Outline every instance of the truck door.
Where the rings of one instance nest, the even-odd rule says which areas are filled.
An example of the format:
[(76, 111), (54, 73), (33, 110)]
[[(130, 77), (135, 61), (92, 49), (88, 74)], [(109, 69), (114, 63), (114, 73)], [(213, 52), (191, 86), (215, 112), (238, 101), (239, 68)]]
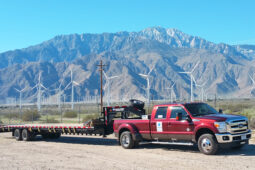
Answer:
[[(167, 114), (168, 116), (170, 109), (169, 111), (168, 106), (162, 106), (155, 108), (154, 108), (151, 120), (151, 135), (152, 139), (159, 140), (163, 140), (168, 139), (167, 130), (167, 124), (169, 120), (169, 118), (167, 118)], [(154, 114), (154, 118), (153, 116)]]
[[(191, 140), (194, 132), (194, 123), (192, 122), (188, 122), (186, 119), (187, 115), (188, 115), (184, 108), (181, 106), (173, 106), (171, 107), (170, 108), (170, 117), (168, 125), (168, 131), (169, 137), (173, 140)], [(178, 120), (176, 119), (177, 113), (182, 113), (182, 120)]]

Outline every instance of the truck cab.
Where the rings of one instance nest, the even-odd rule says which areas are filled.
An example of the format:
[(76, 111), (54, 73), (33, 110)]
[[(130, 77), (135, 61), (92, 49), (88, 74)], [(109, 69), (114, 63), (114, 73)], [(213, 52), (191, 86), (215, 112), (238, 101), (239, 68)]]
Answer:
[(134, 147), (140, 143), (156, 143), (182, 145), (197, 145), (200, 151), (205, 154), (216, 154), (216, 153), (220, 147), (224, 147), (239, 148), (247, 144), (251, 136), (251, 130), (249, 129), (248, 120), (246, 117), (237, 115), (229, 115), (220, 113), (206, 103), (194, 102), (196, 103), (174, 103), (170, 104), (156, 105), (153, 107), (151, 115), (143, 116), (139, 119), (123, 119), (114, 121), (114, 132), (120, 143), (125, 148), (130, 148)]

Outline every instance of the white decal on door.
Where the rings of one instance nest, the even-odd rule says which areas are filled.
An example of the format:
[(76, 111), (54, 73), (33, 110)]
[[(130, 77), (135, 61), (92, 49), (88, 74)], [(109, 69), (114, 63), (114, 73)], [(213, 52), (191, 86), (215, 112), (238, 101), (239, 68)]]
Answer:
[(158, 122), (155, 124), (157, 124), (156, 128), (157, 126), (157, 132), (163, 132), (162, 122)]

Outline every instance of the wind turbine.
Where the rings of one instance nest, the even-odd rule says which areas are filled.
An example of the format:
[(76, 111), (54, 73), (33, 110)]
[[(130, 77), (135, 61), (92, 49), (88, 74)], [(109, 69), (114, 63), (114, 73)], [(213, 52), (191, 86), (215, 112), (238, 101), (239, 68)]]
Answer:
[(103, 73), (106, 79), (106, 83), (105, 88), (107, 85), (107, 106), (110, 106), (110, 80), (116, 78), (120, 76), (114, 76), (108, 77), (104, 71), (103, 72)]
[(249, 73), (249, 76), (252, 81), (253, 85), (255, 85), (255, 81), (251, 75)]
[(192, 77), (194, 82), (195, 82), (195, 84), (196, 86), (201, 88), (201, 100), (203, 103), (204, 99), (204, 87), (206, 83), (205, 81), (203, 84), (197, 84), (197, 83), (194, 78), (195, 77)]
[(150, 102), (150, 84), (149, 77), (151, 73), (154, 68), (155, 67), (152, 67), (147, 75), (145, 74), (138, 74), (141, 76), (145, 78), (147, 82), (147, 101), (149, 105)]
[(41, 93), (41, 88), (44, 88), (46, 91), (47, 89), (41, 82), (41, 71), (39, 74), (38, 82), (31, 90), (37, 87), (38, 88), (37, 99), (37, 106), (39, 113), (41, 109), (41, 95), (42, 91)]
[(255, 81), (251, 75), (249, 74), (250, 79), (251, 79), (254, 86), (255, 86)]
[(71, 108), (73, 111), (74, 107), (74, 86), (78, 86), (80, 84), (78, 83), (77, 82), (73, 80), (73, 74), (72, 69), (70, 70), (71, 74), (71, 82), (66, 86), (64, 90), (67, 89), (67, 86), (68, 88), (71, 84)]
[(15, 88), (14, 88), (18, 93), (19, 91), (19, 104), (20, 116), (20, 121), (21, 119), (22, 104), (22, 92), (26, 90), (26, 87), (24, 88), (20, 90), (19, 90)]
[(191, 95), (190, 93), (191, 100), (189, 101), (193, 102), (194, 98), (193, 95), (193, 84), (194, 76), (192, 74), (198, 65), (200, 61), (197, 62), (197, 63), (190, 72), (180, 72), (178, 73), (190, 75), (190, 81), (191, 85), (190, 83), (190, 88), (191, 92), (190, 90)]
[(175, 84), (175, 82), (169, 87), (171, 88), (167, 88), (165, 89), (170, 89), (170, 102), (173, 103), (173, 91), (174, 93), (173, 88)]

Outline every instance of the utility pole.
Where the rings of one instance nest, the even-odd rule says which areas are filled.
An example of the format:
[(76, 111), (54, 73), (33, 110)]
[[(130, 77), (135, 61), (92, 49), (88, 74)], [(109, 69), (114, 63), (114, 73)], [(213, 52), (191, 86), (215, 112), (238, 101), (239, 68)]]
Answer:
[(103, 65), (102, 60), (101, 60), (99, 65), (96, 65), (99, 67), (100, 75), (100, 90), (101, 104), (101, 114), (103, 111), (103, 67), (107, 65)]

